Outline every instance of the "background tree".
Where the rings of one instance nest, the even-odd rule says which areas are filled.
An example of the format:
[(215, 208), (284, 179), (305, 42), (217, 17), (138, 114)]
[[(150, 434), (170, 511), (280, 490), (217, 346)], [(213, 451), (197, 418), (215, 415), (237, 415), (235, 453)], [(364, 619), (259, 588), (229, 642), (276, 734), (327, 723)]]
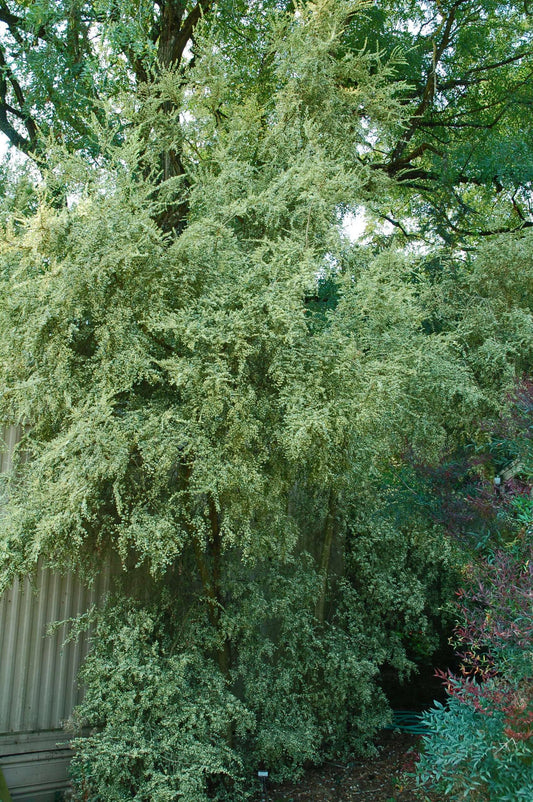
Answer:
[[(457, 2), (439, 2), (394, 4), (378, 3), (368, 12), (373, 24), (368, 34), (372, 43), (387, 53), (399, 46), (407, 57), (400, 74), (409, 86), (407, 97), (413, 105), (401, 133), (378, 161), (370, 151), (366, 156), (375, 167), (397, 176), (403, 189), (410, 187), (409, 202), (405, 203), (405, 191), (391, 206), (391, 215), (380, 209), (377, 214), (395, 225), (399, 233), (436, 234), (446, 242), (520, 229), (531, 225), (531, 138), (527, 122), (531, 105), (532, 35), (530, 11), (526, 3), (475, 2), (461, 0)], [(404, 218), (410, 218), (402, 233), (401, 224)]]

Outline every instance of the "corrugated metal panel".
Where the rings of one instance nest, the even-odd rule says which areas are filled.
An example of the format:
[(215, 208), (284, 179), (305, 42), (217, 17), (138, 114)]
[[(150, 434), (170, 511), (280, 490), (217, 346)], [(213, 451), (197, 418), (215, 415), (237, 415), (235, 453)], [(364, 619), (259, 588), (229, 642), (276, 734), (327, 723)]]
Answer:
[(4, 448), (0, 454), (0, 472), (7, 472), (11, 471), (14, 451), (15, 447), (21, 440), (23, 431), (22, 427), (5, 425), (1, 427), (1, 436), (2, 440), (5, 445)]
[[(67, 770), (71, 754), (62, 725), (81, 698), (82, 692), (75, 679), (87, 651), (87, 638), (64, 644), (69, 625), (63, 625), (52, 634), (47, 634), (51, 623), (75, 618), (104, 596), (111, 585), (111, 579), (120, 569), (109, 562), (90, 589), (82, 585), (73, 574), (60, 575), (39, 563), (35, 577), (15, 581), (13, 585), (0, 599), (0, 763), (13, 799), (22, 802), (53, 802), (68, 786)], [(0, 454), (0, 472), (10, 472), (13, 467), (13, 452), (22, 435), (22, 429), (5, 425), (1, 431), (4, 447)]]
[(95, 598), (101, 597), (110, 586), (110, 567), (101, 573), (92, 589), (86, 589), (71, 575), (62, 576), (41, 566), (34, 580), (16, 581), (0, 600), (0, 733), (56, 729), (60, 727), (81, 697), (76, 684), (76, 677), (87, 648), (86, 640), (63, 644), (69, 629), (64, 624), (51, 635), (46, 634), (50, 623), (75, 617), (89, 608)]
[(72, 754), (63, 731), (52, 731), (12, 736), (0, 736), (1, 767), (12, 798), (21, 802), (54, 802), (69, 789), (68, 767)]
[[(63, 625), (51, 635), (46, 635), (50, 623), (73, 618), (85, 611), (109, 589), (112, 571), (109, 565), (103, 570), (91, 589), (82, 586), (72, 574), (61, 575), (40, 564), (34, 578), (16, 581), (0, 600), (0, 733), (18, 733), (59, 729), (81, 697), (76, 682), (77, 673), (87, 650), (87, 639), (64, 644), (69, 626)], [(1, 458), (1, 470), (11, 470), (13, 449), (21, 437), (21, 430), (14, 427), (3, 427), (3, 438), (7, 447)]]

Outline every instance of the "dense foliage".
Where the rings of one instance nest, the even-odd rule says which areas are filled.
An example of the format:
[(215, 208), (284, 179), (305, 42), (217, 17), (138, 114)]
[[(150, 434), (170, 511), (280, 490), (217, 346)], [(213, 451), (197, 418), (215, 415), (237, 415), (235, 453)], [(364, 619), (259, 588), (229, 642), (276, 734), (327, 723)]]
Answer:
[[(492, 439), (481, 421), (496, 417), (515, 378), (530, 369), (533, 355), (533, 242), (526, 215), (528, 170), (497, 174), (497, 208), (492, 207), (492, 168), (481, 171), (484, 141), (472, 141), (471, 173), (457, 167), (465, 138), (461, 124), (446, 124), (442, 108), (462, 119), (473, 112), (479, 80), (494, 96), (499, 121), (481, 120), (499, 143), (517, 122), (498, 91), (512, 76), (524, 106), (530, 90), (521, 77), (529, 56), (528, 14), (511, 4), (470, 3), (404, 9), (326, 0), (317, 4), (241, 3), (70, 3), (0, 4), (3, 56), (10, 64), (0, 88), (0, 127), (37, 165), (4, 174), (0, 263), (0, 406), (3, 419), (26, 426), (16, 476), (6, 478), (9, 501), (1, 522), (0, 575), (3, 584), (34, 568), (40, 558), (59, 570), (73, 569), (88, 582), (105, 560), (120, 561), (124, 585), (93, 618), (93, 648), (82, 672), (87, 693), (72, 722), (91, 734), (76, 741), (74, 773), (78, 797), (107, 800), (244, 799), (258, 765), (280, 778), (342, 750), (363, 750), (390, 713), (376, 678), (384, 665), (405, 677), (438, 643), (445, 608), (463, 561), (446, 518), (425, 501), (434, 467)], [(405, 226), (416, 209), (427, 245), (401, 249), (381, 234), (355, 245), (342, 233), (346, 214), (363, 206), (379, 220), (401, 206)], [(506, 231), (480, 245), (459, 230), (465, 206), (464, 187), (481, 229)], [(449, 172), (423, 137), (448, 131)], [(479, 41), (493, 25), (498, 65), (481, 60)], [(25, 87), (15, 70), (26, 59)]]
[(425, 750), (417, 769), (421, 780), (441, 785), (452, 799), (506, 800), (530, 799), (533, 792), (533, 692), (531, 681), (533, 630), (530, 617), (533, 609), (532, 554), (530, 545), (516, 554), (496, 553), (492, 560), (475, 568), (475, 580), (462, 592), (459, 608), (462, 623), (455, 630), (461, 649), (461, 675), (447, 674), (446, 679), (449, 701), (446, 707), (439, 705), (424, 716), (431, 733), (425, 740)]
[[(522, 380), (511, 397), (509, 412), (487, 428), (491, 433), (490, 463), (504, 469), (490, 491), (483, 486), (483, 506), (491, 512), (490, 521), (498, 524), (493, 535), (477, 543), (486, 553), (468, 565), (463, 588), (459, 592), (455, 610), (458, 618), (454, 638), (460, 661), (460, 674), (440, 671), (448, 693), (448, 705), (439, 705), (424, 716), (430, 733), (425, 739), (425, 749), (418, 766), (418, 775), (423, 782), (440, 785), (451, 799), (502, 800), (530, 799), (533, 792), (533, 687), (531, 677), (533, 657), (533, 562), (532, 467), (531, 458), (533, 394), (531, 380)], [(470, 497), (469, 504), (474, 507), (479, 501), (480, 495)]]
[[(396, 66), (395, 82), (402, 85), (403, 120), (386, 141), (382, 139), (368, 108), (359, 107), (367, 127), (357, 146), (359, 160), (377, 173), (395, 177), (400, 190), (365, 205), (380, 220), (391, 220), (400, 239), (413, 235), (453, 242), (471, 235), (516, 230), (531, 224), (531, 124), (533, 54), (529, 3), (520, 0), (430, 0), (425, 2), (359, 2), (357, 15), (345, 5), (345, 32), (341, 52), (378, 52), (384, 61), (402, 59)], [(119, 142), (129, 122), (115, 102), (123, 90), (138, 98), (168, 68), (175, 70), (182, 85), (188, 86), (200, 51), (198, 27), (202, 19), (216, 31), (216, 42), (233, 74), (232, 88), (237, 96), (254, 84), (263, 100), (270, 94), (274, 74), (269, 33), (274, 15), (306, 8), (309, 3), (290, 0), (263, 0), (259, 2), (192, 0), (49, 0), (4, 0), (0, 5), (0, 129), (12, 144), (45, 165), (51, 138), (93, 158), (101, 150), (90, 116), (103, 120), (107, 102), (117, 124), (115, 136)], [(184, 174), (186, 159), (179, 145), (166, 161), (167, 174)], [(359, 79), (356, 73), (346, 76), (346, 87), (357, 91)], [(227, 113), (214, 94), (212, 110)], [(362, 199), (355, 194), (350, 203), (359, 209)]]

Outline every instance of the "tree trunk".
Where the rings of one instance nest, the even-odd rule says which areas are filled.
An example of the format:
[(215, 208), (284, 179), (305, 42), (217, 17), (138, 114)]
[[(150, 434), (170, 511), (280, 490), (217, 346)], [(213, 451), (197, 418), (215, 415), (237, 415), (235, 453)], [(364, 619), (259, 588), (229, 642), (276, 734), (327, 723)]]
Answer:
[(332, 546), (334, 536), (336, 499), (333, 489), (329, 492), (328, 507), (325, 523), (320, 564), (321, 583), (319, 596), (315, 608), (315, 616), (320, 623), (323, 623), (325, 618), (325, 604), (327, 589)]

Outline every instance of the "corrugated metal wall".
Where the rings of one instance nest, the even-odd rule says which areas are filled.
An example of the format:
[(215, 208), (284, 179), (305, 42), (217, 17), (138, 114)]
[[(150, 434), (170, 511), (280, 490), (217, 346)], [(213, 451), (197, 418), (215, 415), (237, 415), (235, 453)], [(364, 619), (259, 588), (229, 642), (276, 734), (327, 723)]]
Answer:
[[(27, 800), (53, 800), (58, 790), (64, 789), (67, 784), (68, 749), (55, 746), (67, 737), (61, 730), (63, 721), (68, 718), (81, 694), (76, 682), (77, 673), (87, 650), (87, 639), (64, 644), (68, 629), (64, 624), (51, 635), (46, 634), (50, 623), (70, 619), (85, 611), (96, 601), (102, 597), (110, 586), (112, 570), (107, 565), (90, 590), (80, 584), (72, 574), (61, 575), (40, 564), (35, 577), (17, 581), (0, 599), (0, 752), (1, 764), (14, 799)], [(21, 438), (21, 430), (14, 427), (4, 427), (2, 435), (6, 448), (0, 456), (0, 471), (11, 471), (13, 450)]]
[(0, 454), (0, 473), (9, 472), (12, 468), (12, 459), (15, 447), (21, 441), (22, 431), (21, 427), (9, 426), (3, 426), (0, 431), (2, 439), (5, 444), (5, 447)]
[(50, 623), (74, 617), (87, 610), (109, 585), (109, 569), (102, 573), (92, 589), (88, 590), (79, 584), (72, 575), (62, 576), (41, 566), (35, 580), (16, 581), (0, 602), (0, 733), (58, 729), (79, 700), (76, 677), (87, 646), (85, 641), (77, 641), (63, 645), (67, 632), (67, 626), (63, 625), (52, 635), (45, 634)]
[[(109, 588), (111, 568), (106, 568), (90, 590), (81, 585), (72, 574), (60, 575), (41, 565), (35, 578), (16, 581), (0, 600), (0, 733), (41, 731), (59, 728), (79, 699), (76, 677), (87, 648), (86, 641), (77, 641), (63, 645), (67, 634), (67, 626), (62, 626), (52, 635), (46, 635), (50, 623), (72, 618), (87, 610)], [(2, 455), (1, 470), (11, 470), (13, 450), (22, 437), (20, 428), (4, 426), (3, 438), (7, 448)]]

